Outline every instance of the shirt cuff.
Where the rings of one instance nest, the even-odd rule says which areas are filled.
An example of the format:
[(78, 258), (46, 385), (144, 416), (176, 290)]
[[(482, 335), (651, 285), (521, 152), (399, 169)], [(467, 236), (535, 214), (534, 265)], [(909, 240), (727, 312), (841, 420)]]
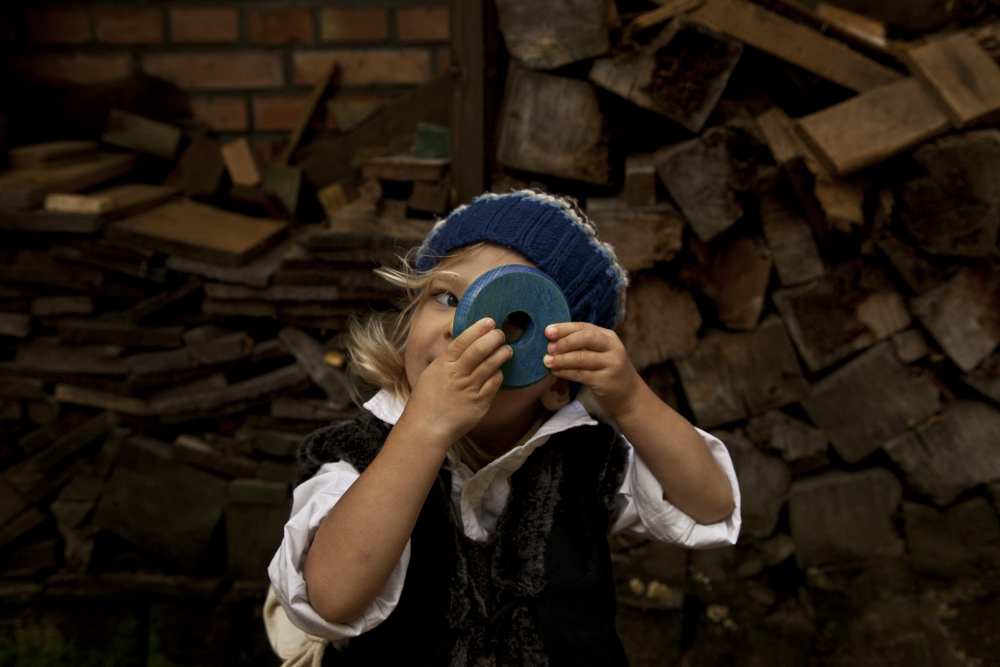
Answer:
[(660, 541), (695, 549), (705, 549), (736, 544), (741, 525), (741, 496), (734, 468), (727, 449), (719, 439), (700, 429), (696, 428), (729, 482), (733, 493), (734, 507), (729, 516), (718, 522), (706, 525), (699, 524), (692, 518), (665, 499), (663, 489), (641, 457), (629, 443), (629, 459), (625, 477), (616, 502), (617, 516), (612, 526), (612, 533), (629, 533), (641, 536), (650, 536)]
[(316, 476), (296, 489), (293, 514), (285, 526), (283, 540), (269, 566), (268, 573), (276, 596), (291, 622), (307, 634), (330, 640), (336, 640), (357, 636), (374, 628), (386, 619), (397, 606), (402, 590), (411, 553), (411, 543), (408, 539), (400, 559), (380, 593), (359, 618), (347, 623), (331, 623), (322, 618), (310, 604), (303, 571), (307, 554), (319, 526), (333, 507), (359, 475), (352, 467), (351, 472), (344, 470), (332, 470)]

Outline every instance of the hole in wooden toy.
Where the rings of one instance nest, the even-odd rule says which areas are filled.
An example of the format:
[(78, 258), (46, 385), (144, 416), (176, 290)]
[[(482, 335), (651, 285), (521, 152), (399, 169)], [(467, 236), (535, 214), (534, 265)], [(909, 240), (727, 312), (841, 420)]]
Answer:
[(513, 344), (520, 340), (532, 327), (532, 321), (529, 315), (522, 311), (516, 311), (509, 314), (502, 323), (501, 328), (506, 337), (505, 344)]

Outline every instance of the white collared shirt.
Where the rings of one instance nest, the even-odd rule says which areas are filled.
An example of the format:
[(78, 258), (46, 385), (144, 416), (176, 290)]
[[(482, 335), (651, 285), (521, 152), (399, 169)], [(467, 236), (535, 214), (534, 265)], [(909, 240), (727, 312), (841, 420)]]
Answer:
[[(291, 517), (285, 526), (283, 540), (268, 569), (274, 592), (292, 623), (309, 635), (334, 640), (357, 636), (375, 627), (387, 618), (398, 604), (410, 558), (411, 544), (408, 540), (400, 559), (381, 592), (360, 617), (347, 624), (326, 622), (309, 604), (303, 571), (308, 550), (319, 526), (332, 508), (360, 475), (348, 462), (325, 463), (314, 476), (295, 488)], [(741, 523), (739, 486), (729, 454), (722, 442), (710, 434), (697, 429), (731, 484), (734, 498), (734, 510), (725, 520), (702, 526), (664, 499), (663, 488), (627, 440), (628, 462), (622, 485), (616, 496), (611, 534), (629, 533), (691, 548), (708, 548), (736, 544)], [(492, 532), (510, 493), (510, 478), (534, 450), (545, 444), (552, 435), (580, 426), (597, 424), (579, 401), (573, 401), (553, 415), (525, 442), (499, 457), (475, 473), (465, 464), (456, 466), (452, 473), (451, 499), (461, 520), (464, 533), (474, 541), (484, 542)], [(378, 418), (394, 426), (405, 406), (390, 391), (382, 390), (363, 406)]]

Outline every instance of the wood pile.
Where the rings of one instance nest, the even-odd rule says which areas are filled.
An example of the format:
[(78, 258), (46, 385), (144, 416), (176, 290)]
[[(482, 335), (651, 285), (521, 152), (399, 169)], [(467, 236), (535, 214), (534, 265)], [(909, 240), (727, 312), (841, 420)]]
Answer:
[[(851, 614), (809, 606), (808, 595), (857, 594), (879, 568), (953, 578), (973, 571), (995, 610), (1000, 593), (1000, 522), (995, 492), (1000, 482), (1000, 351), (1000, 206), (996, 194), (1000, 109), (995, 18), (904, 41), (877, 20), (820, 2), (814, 10), (791, 0), (658, 0), (654, 3), (588, 3), (506, 1), (498, 3), (499, 25), (511, 55), (499, 130), (494, 191), (528, 185), (577, 196), (631, 274), (627, 318), (618, 331), (639, 371), (654, 389), (698, 426), (722, 438), (732, 455), (743, 496), (743, 529), (738, 547), (689, 555), (687, 571), (651, 558), (646, 540), (614, 539), (619, 601), (628, 624), (645, 628), (641, 614), (684, 608), (683, 615), (658, 627), (684, 624), (686, 639), (654, 653), (654, 629), (625, 640), (633, 663), (750, 664), (810, 664), (826, 622), (849, 628), (868, 611), (854, 600)], [(875, 655), (898, 640), (890, 635), (862, 640)], [(790, 642), (776, 628), (801, 622), (803, 635)], [(729, 605), (704, 629), (704, 606)], [(907, 625), (928, 646), (947, 639)], [(770, 614), (775, 627), (759, 630), (760, 614)], [(799, 646), (780, 656), (768, 644)]]

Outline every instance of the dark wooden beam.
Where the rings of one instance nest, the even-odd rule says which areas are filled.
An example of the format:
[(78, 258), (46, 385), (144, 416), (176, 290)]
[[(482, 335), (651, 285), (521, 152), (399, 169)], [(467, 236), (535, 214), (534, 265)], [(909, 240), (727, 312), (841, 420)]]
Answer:
[(451, 0), (452, 49), (452, 64), (454, 104), (452, 118), (453, 145), (452, 168), (454, 186), (459, 203), (466, 203), (485, 190), (485, 170), (486, 162), (485, 139), (485, 85), (484, 2), (480, 0)]

